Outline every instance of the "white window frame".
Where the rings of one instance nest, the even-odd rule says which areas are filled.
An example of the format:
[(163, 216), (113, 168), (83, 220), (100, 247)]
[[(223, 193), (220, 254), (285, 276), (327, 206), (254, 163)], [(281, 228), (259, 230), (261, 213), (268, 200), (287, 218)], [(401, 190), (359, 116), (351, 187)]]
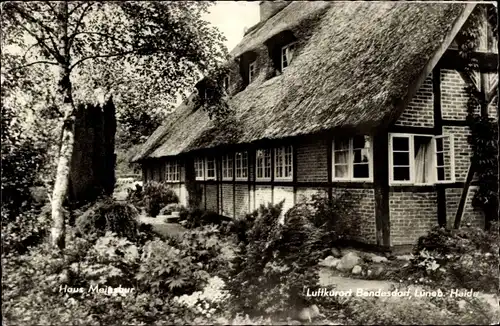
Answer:
[[(454, 138), (452, 134), (435, 135), (423, 134), (393, 133), (389, 133), (389, 148), (388, 152), (389, 156), (389, 185), (415, 185), (420, 186), (455, 182), (455, 166), (454, 143)], [(433, 179), (426, 183), (415, 183), (415, 149), (414, 138), (416, 137), (427, 137), (431, 138), (431, 149), (434, 153), (433, 157), (432, 178)], [(402, 180), (394, 180), (394, 175), (393, 153), (392, 146), (394, 137), (399, 138), (407, 138), (409, 141), (409, 152), (410, 158), (409, 162), (410, 172), (410, 180), (406, 181)], [(437, 168), (437, 149), (436, 138), (446, 138), (448, 137), (450, 141), (450, 161), (451, 179), (438, 181)]]
[[(414, 145), (413, 134), (406, 134), (391, 133), (389, 136), (389, 183), (392, 185), (414, 185)], [(408, 139), (409, 159), (409, 170), (410, 180), (405, 181), (403, 180), (394, 180), (394, 173), (393, 168), (394, 170), (393, 149), (393, 137), (400, 138), (404, 138)], [(427, 134), (422, 136), (428, 136)]]
[[(433, 140), (435, 157), (434, 156), (435, 164), (434, 169), (435, 175), (434, 180), (435, 178), (435, 183), (439, 184), (454, 183), (456, 179), (455, 178), (455, 155), (454, 150), (455, 152), (454, 139), (453, 134), (444, 134), (442, 135), (434, 136)], [(450, 172), (451, 176), (450, 180), (438, 180), (438, 171), (437, 173), (439, 167), (446, 167), (446, 165), (440, 166), (438, 164), (438, 153), (446, 153), (444, 146), (445, 144), (443, 140), (443, 150), (438, 152), (437, 147), (437, 139), (449, 138), (449, 142), (450, 150), (449, 148), (450, 166)]]
[[(286, 55), (286, 49), (290, 47), (294, 47), (297, 42), (296, 41), (291, 43), (290, 43), (286, 45), (281, 48), (280, 56), (281, 68), (281, 72), (282, 72), (288, 67), (289, 67), (291, 62), (287, 62), (287, 66), (285, 68), (284, 65), (284, 55)], [(295, 54), (294, 55), (295, 57)]]
[[(206, 157), (204, 161), (205, 165), (205, 180), (216, 180), (217, 178), (217, 162), (215, 157), (213, 157), (209, 156), (211, 157)], [(213, 161), (213, 168), (214, 174), (213, 176), (209, 176), (208, 173), (209, 169), (208, 167), (208, 163), (209, 161)]]
[[(221, 160), (222, 164), (222, 180), (225, 181), (232, 181), (234, 178), (235, 173), (234, 172), (234, 154), (227, 154), (222, 156)], [(228, 176), (229, 173), (226, 172), (231, 171), (231, 176)]]
[(179, 182), (180, 178), (179, 164), (177, 160), (172, 160), (174, 161), (167, 161), (165, 165), (165, 181), (168, 182)]
[[(248, 152), (246, 151), (240, 151), (242, 152), (237, 152), (236, 151), (234, 161), (235, 159), (235, 180), (240, 181), (246, 181), (249, 179), (248, 158)], [(245, 172), (246, 170), (246, 176), (238, 175), (240, 171), (242, 175), (244, 170)], [(240, 154), (241, 156), (241, 160), (238, 160), (239, 156)], [(239, 162), (241, 162), (241, 166), (239, 166)], [(246, 162), (246, 165), (242, 163)]]
[[(249, 78), (249, 84), (252, 83), (252, 82), (254, 79), (256, 71), (256, 60), (250, 63), (249, 64), (248, 76)], [(253, 69), (253, 74), (252, 72)]]
[[(275, 148), (274, 149), (274, 179), (277, 181), (291, 181), (293, 180), (294, 168), (293, 164), (294, 164), (293, 160), (294, 150), (292, 145), (285, 145), (287, 146), (283, 146)], [(283, 170), (286, 166), (285, 160), (286, 156), (286, 148), (288, 148), (288, 146), (291, 150), (290, 157), (291, 171), (290, 176), (287, 176), (279, 177), (277, 172), (278, 170), (277, 160), (278, 158), (278, 151), (282, 151), (283, 155), (282, 160), (283, 158)]]
[[(255, 177), (257, 181), (270, 181), (272, 176), (272, 167), (271, 163), (272, 159), (272, 149), (268, 148), (262, 148), (264, 149), (259, 149), (256, 151), (255, 162)], [(266, 159), (266, 152), (268, 153), (269, 163), (269, 176), (267, 177), (265, 176), (265, 172), (267, 167), (265, 163)], [(263, 157), (262, 158), (262, 165), (259, 164), (259, 152), (262, 152)], [(259, 177), (259, 169), (263, 170), (262, 171), (262, 177)]]
[[(205, 179), (205, 170), (204, 159), (200, 157), (196, 157), (194, 161), (195, 175), (195, 180), (200, 181), (206, 180)], [(200, 169), (201, 167), (201, 176), (198, 176), (198, 174), (196, 171)]]
[(369, 157), (368, 167), (369, 171), (369, 178), (354, 178), (354, 149), (353, 144), (354, 144), (352, 136), (346, 137), (336, 137), (339, 138), (349, 138), (348, 160), (347, 164), (348, 168), (348, 176), (344, 178), (340, 178), (335, 176), (335, 151), (336, 153), (335, 144), (335, 138), (332, 142), (332, 181), (337, 182), (373, 182), (373, 137), (366, 135), (360, 135), (358, 136), (368, 137), (370, 142)]

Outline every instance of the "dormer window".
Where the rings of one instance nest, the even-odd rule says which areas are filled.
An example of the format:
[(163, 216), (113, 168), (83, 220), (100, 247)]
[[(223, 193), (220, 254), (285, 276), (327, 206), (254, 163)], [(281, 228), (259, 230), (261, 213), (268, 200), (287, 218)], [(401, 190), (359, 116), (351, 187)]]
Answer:
[(282, 47), (281, 52), (281, 71), (283, 72), (290, 64), (293, 59), (294, 55), (295, 47), (295, 42)]
[(254, 80), (256, 72), (256, 61), (254, 61), (249, 64), (249, 84)]

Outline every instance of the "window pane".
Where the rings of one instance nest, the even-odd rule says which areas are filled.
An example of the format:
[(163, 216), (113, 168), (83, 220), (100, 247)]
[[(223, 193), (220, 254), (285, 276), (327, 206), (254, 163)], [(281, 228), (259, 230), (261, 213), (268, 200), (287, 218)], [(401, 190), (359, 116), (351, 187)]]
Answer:
[(443, 139), (441, 138), (436, 138), (436, 149), (439, 153), (439, 151), (443, 151)]
[(334, 160), (335, 164), (343, 164), (348, 163), (349, 152), (347, 151), (343, 151), (337, 152), (338, 151), (334, 152)]
[(335, 165), (335, 178), (348, 178), (348, 166), (346, 165)]
[(355, 164), (353, 168), (353, 174), (354, 178), (369, 178), (369, 165), (367, 164)]
[(437, 153), (437, 166), (443, 166), (444, 164), (444, 153)]
[(355, 149), (359, 149), (367, 147), (368, 149), (369, 145), (367, 144), (368, 142), (368, 137), (364, 136), (357, 136), (353, 137), (353, 148)]
[(393, 174), (394, 180), (401, 181), (409, 181), (410, 179), (410, 168), (408, 167), (394, 167), (393, 171), (394, 173)]
[(405, 152), (394, 152), (393, 155), (393, 165), (396, 166), (407, 166), (410, 164), (409, 153)]
[(409, 151), (409, 140), (408, 138), (398, 137), (393, 137), (393, 150), (404, 151)]
[(445, 168), (443, 167), (438, 167), (437, 170), (437, 179), (440, 181), (444, 181), (445, 179)]
[(354, 153), (354, 163), (365, 163), (369, 162), (369, 150), (367, 149), (355, 149), (353, 153)]
[(335, 138), (334, 141), (334, 149), (335, 151), (342, 150), (349, 150), (349, 139), (341, 138)]

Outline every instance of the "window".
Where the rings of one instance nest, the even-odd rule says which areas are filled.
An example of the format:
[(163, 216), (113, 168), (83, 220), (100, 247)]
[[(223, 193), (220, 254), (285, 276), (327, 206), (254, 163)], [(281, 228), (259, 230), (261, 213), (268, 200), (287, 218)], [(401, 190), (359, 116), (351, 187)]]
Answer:
[(248, 180), (248, 158), (246, 150), (245, 152), (237, 152), (235, 155), (236, 175), (236, 179), (239, 180)]
[(202, 158), (196, 158), (194, 162), (195, 175), (195, 179), (198, 180), (204, 180), (204, 162)]
[(293, 59), (295, 50), (295, 43), (291, 43), (286, 46), (282, 47), (281, 54), (281, 71), (284, 71), (286, 67), (288, 67)]
[(454, 143), (452, 135), (444, 135), (435, 137), (436, 159), (436, 183), (449, 182), (455, 182), (454, 152)]
[(177, 161), (169, 161), (166, 163), (165, 170), (165, 180), (168, 182), (178, 182), (180, 178), (179, 165)]
[(270, 180), (271, 178), (271, 150), (269, 149), (261, 149), (256, 151), (256, 179), (259, 180)]
[(371, 171), (372, 165), (371, 158), (372, 154), (371, 149), (371, 142), (369, 136), (359, 135), (361, 136), (349, 137), (344, 137), (335, 138), (333, 142), (332, 165), (332, 177), (334, 181), (364, 181), (371, 180)]
[(275, 180), (292, 180), (293, 178), (292, 146), (284, 146), (286, 147), (276, 148), (275, 151)]
[(256, 63), (254, 60), (253, 62), (249, 64), (249, 83), (251, 83), (254, 79), (256, 71)]
[(404, 184), (430, 184), (454, 181), (454, 163), (453, 138), (449, 135), (440, 136), (395, 134), (390, 136), (390, 182)]
[(215, 158), (211, 157), (207, 157), (206, 160), (206, 180), (215, 180), (216, 178), (216, 163)]
[(224, 155), (222, 158), (222, 179), (225, 180), (233, 180), (233, 156), (228, 154), (229, 155)]
[(226, 92), (229, 92), (230, 83), (230, 79), (229, 75), (228, 75), (223, 78), (223, 87)]

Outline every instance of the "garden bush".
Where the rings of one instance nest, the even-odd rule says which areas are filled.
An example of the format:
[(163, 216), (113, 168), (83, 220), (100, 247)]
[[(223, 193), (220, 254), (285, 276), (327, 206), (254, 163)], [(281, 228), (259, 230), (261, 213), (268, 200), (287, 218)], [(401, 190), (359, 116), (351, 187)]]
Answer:
[(140, 224), (138, 220), (139, 213), (133, 205), (126, 203), (118, 202), (111, 198), (108, 198), (100, 200), (85, 210), (76, 220), (76, 225), (79, 233), (87, 237), (97, 238), (103, 236), (107, 231), (116, 233), (118, 236), (127, 238), (134, 241), (140, 236), (139, 232)]
[(401, 271), (401, 279), (409, 276), (414, 279), (421, 278), (426, 281), (431, 281), (441, 285), (456, 288), (463, 288), (489, 292), (496, 292), (498, 288), (499, 240), (498, 231), (488, 231), (475, 227), (466, 227), (456, 230), (451, 230), (444, 228), (435, 228), (426, 235), (420, 238), (414, 249), (414, 258), (409, 265)]
[(460, 311), (457, 298), (450, 297), (446, 295), (440, 298), (431, 298), (423, 300), (411, 300), (408, 298), (402, 298), (397, 300), (383, 300), (379, 298), (371, 297), (354, 297), (349, 299), (337, 297), (324, 297), (318, 304), (325, 313), (330, 317), (335, 317), (336, 321), (341, 324), (352, 325), (486, 325), (495, 324), (497, 319), (494, 312), (487, 303), (477, 298), (462, 298), (465, 304), (465, 309)]
[(147, 214), (153, 217), (157, 216), (162, 208), (168, 204), (174, 203), (178, 203), (179, 199), (175, 193), (166, 183), (153, 181), (149, 181), (144, 185), (143, 197), (143, 201), (142, 203), (145, 209)]
[[(200, 257), (193, 256), (183, 248), (174, 247), (171, 241), (164, 241), (158, 238), (143, 245), (138, 244), (109, 232), (96, 239), (83, 238), (78, 236), (75, 228), (68, 226), (66, 238), (67, 245), (63, 256), (45, 243), (32, 248), (24, 254), (2, 253), (2, 264), (4, 276), (3, 299), (4, 324), (35, 324), (62, 325), (77, 324), (92, 325), (141, 324), (185, 324), (193, 321), (184, 319), (184, 308), (173, 301), (174, 297), (203, 290), (211, 277), (206, 270), (207, 265), (200, 262)], [(131, 294), (119, 296), (91, 293), (70, 293), (60, 292), (60, 287), (65, 285), (77, 288), (81, 287), (88, 289), (90, 285), (111, 286), (134, 287), (135, 291)]]
[(189, 210), (182, 210), (180, 213), (180, 219), (186, 221), (184, 225), (185, 227), (190, 229), (197, 228), (202, 226), (211, 225), (223, 226), (231, 221), (231, 218), (221, 215), (216, 212), (198, 209), (191, 209)]
[(313, 287), (317, 284), (318, 276), (315, 268), (316, 262), (314, 255), (309, 252), (310, 244), (315, 242), (317, 232), (312, 224), (304, 221), (298, 216), (286, 216), (284, 225), (279, 223), (283, 202), (276, 205), (261, 206), (255, 214), (256, 218), (251, 228), (247, 230), (245, 235), (247, 242), (240, 241), (241, 254), (235, 261), (234, 277), (232, 278), (228, 287), (233, 296), (236, 310), (253, 315), (272, 314), (280, 314), (303, 307), (307, 304), (307, 299), (304, 295), (304, 288), (309, 286)]
[(50, 205), (46, 205), (40, 209), (36, 208), (32, 208), (23, 212), (19, 212), (15, 220), (11, 220), (7, 218), (4, 219), (4, 214), (8, 213), (2, 210), (2, 252), (15, 252), (19, 254), (25, 253), (30, 247), (35, 246), (43, 242), (48, 236), (49, 230), (52, 223)]

